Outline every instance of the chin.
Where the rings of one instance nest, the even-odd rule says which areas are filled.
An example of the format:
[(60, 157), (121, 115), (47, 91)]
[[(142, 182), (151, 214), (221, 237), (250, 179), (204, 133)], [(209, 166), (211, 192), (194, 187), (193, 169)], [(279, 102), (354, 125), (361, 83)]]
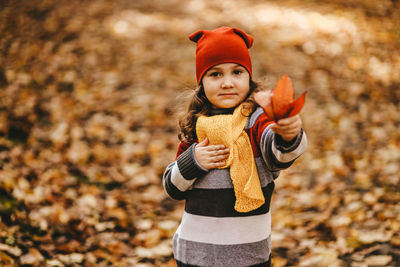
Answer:
[(230, 109), (235, 107), (238, 105), (220, 105), (222, 106), (218, 106), (218, 108), (225, 109)]
[(236, 107), (241, 103), (228, 103), (220, 105), (220, 108), (228, 109)]

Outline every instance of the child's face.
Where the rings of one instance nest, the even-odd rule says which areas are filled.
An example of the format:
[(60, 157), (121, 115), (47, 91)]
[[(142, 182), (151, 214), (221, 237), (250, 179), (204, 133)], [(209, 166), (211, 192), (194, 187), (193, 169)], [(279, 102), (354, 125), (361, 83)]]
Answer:
[(232, 108), (238, 106), (246, 97), (249, 92), (250, 88), (249, 84), (250, 80), (250, 75), (244, 67), (235, 63), (222, 63), (214, 66), (205, 73), (202, 80), (203, 85), (207, 99), (210, 101), (214, 108)]

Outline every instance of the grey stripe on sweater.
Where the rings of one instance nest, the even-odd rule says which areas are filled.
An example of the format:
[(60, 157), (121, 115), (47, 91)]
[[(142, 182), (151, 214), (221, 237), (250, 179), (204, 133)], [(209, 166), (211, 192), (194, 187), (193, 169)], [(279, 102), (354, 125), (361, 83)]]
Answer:
[(176, 234), (173, 239), (174, 247), (174, 254), (176, 259), (186, 264), (190, 259), (190, 264), (194, 265), (203, 266), (224, 267), (228, 266), (233, 267), (238, 267), (249, 266), (262, 263), (268, 261), (270, 255), (271, 245), (271, 236), (264, 240), (247, 244), (225, 245), (219, 245), (196, 242), (180, 239), (178, 234)]
[[(224, 169), (214, 169), (210, 171), (204, 176), (200, 179), (199, 179), (193, 184), (193, 188), (212, 189), (234, 188), (233, 187), (232, 181), (230, 177), (230, 168)], [(256, 157), (255, 161), (258, 173), (260, 180), (261, 187), (264, 187), (274, 180), (271, 172), (267, 171), (266, 168), (265, 163), (261, 157)]]

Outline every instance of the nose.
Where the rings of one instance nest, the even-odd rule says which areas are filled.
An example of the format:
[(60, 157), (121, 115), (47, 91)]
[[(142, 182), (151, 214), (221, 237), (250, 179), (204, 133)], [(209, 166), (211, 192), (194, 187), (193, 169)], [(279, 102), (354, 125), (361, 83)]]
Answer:
[(224, 88), (231, 88), (233, 87), (233, 83), (231, 78), (229, 77), (225, 77), (223, 81), (222, 82), (221, 87)]

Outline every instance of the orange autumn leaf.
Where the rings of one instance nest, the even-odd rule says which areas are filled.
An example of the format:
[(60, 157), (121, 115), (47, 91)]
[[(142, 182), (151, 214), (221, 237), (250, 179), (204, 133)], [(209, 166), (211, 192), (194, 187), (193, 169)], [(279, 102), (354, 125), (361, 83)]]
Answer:
[(306, 92), (304, 92), (298, 99), (294, 100), (295, 95), (293, 85), (291, 80), (286, 74), (280, 78), (275, 87), (269, 105), (263, 107), (265, 112), (267, 116), (274, 119), (274, 121), (293, 116), (299, 113), (304, 105)]

